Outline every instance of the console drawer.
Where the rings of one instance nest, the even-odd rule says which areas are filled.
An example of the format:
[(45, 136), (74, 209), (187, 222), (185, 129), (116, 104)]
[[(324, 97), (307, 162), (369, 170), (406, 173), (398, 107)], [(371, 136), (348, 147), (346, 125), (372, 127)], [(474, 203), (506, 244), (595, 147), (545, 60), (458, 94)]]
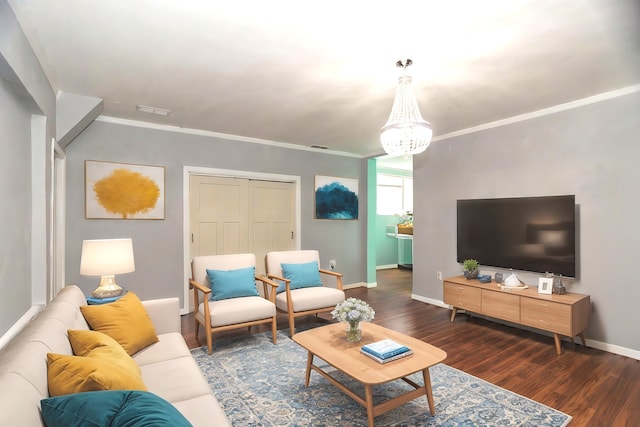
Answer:
[(550, 301), (542, 300), (531, 298), (522, 298), (521, 303), (521, 323), (540, 329), (553, 332), (567, 336), (573, 336), (571, 324), (571, 306), (567, 304), (563, 304)]
[(482, 313), (492, 317), (510, 321), (518, 322), (520, 319), (520, 296), (496, 291), (482, 290)]
[(444, 302), (454, 307), (468, 310), (473, 312), (480, 313), (481, 311), (481, 289), (469, 286), (460, 285), (448, 282), (444, 282)]

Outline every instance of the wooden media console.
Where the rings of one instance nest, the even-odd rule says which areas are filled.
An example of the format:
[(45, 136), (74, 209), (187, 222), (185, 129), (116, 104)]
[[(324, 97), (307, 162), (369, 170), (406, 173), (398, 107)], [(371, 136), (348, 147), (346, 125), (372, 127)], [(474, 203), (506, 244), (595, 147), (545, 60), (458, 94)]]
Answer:
[(496, 282), (482, 283), (475, 279), (467, 279), (463, 276), (444, 278), (444, 303), (452, 306), (451, 322), (454, 320), (458, 309), (476, 313), (553, 333), (557, 354), (561, 354), (561, 336), (571, 337), (572, 343), (575, 336), (580, 336), (582, 344), (586, 346), (584, 331), (588, 328), (591, 309), (590, 296), (570, 292), (563, 295), (550, 294), (540, 294), (535, 287), (519, 290), (502, 290)]

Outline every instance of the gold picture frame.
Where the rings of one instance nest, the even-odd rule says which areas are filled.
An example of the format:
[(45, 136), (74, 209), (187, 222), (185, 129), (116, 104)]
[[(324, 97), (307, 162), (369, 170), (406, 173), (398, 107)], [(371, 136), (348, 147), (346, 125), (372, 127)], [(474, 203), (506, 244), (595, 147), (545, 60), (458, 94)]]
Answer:
[(165, 167), (157, 166), (85, 160), (85, 219), (165, 219)]

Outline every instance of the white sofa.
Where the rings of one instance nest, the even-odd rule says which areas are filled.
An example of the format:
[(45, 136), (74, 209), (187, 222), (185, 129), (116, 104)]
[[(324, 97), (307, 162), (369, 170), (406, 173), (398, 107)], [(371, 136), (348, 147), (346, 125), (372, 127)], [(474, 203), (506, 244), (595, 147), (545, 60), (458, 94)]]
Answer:
[[(79, 287), (72, 285), (64, 288), (48, 306), (9, 343), (0, 356), (0, 424), (15, 427), (45, 426), (41, 416), (40, 400), (49, 397), (47, 381), (47, 352), (72, 355), (72, 349), (67, 336), (67, 329), (90, 329), (79, 308), (86, 303), (85, 297)], [(195, 426), (227, 426), (231, 425), (194, 360), (181, 334), (181, 324), (179, 310), (179, 300), (175, 298), (142, 301), (155, 327), (159, 341), (134, 354), (133, 358), (141, 368), (143, 381), (149, 391), (167, 400)]]

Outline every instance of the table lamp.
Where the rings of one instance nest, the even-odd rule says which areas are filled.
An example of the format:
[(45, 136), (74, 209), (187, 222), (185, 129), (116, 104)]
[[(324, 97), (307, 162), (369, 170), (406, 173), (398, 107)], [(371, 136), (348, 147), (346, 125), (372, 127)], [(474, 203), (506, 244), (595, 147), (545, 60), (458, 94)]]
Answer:
[(128, 238), (123, 239), (110, 239), (88, 240), (83, 240), (80, 270), (80, 274), (92, 276), (101, 276), (101, 280), (99, 286), (92, 293), (93, 298), (106, 298), (118, 296), (122, 294), (123, 290), (115, 281), (115, 274), (121, 274), (135, 271), (134, 257), (132, 243), (132, 239)]

